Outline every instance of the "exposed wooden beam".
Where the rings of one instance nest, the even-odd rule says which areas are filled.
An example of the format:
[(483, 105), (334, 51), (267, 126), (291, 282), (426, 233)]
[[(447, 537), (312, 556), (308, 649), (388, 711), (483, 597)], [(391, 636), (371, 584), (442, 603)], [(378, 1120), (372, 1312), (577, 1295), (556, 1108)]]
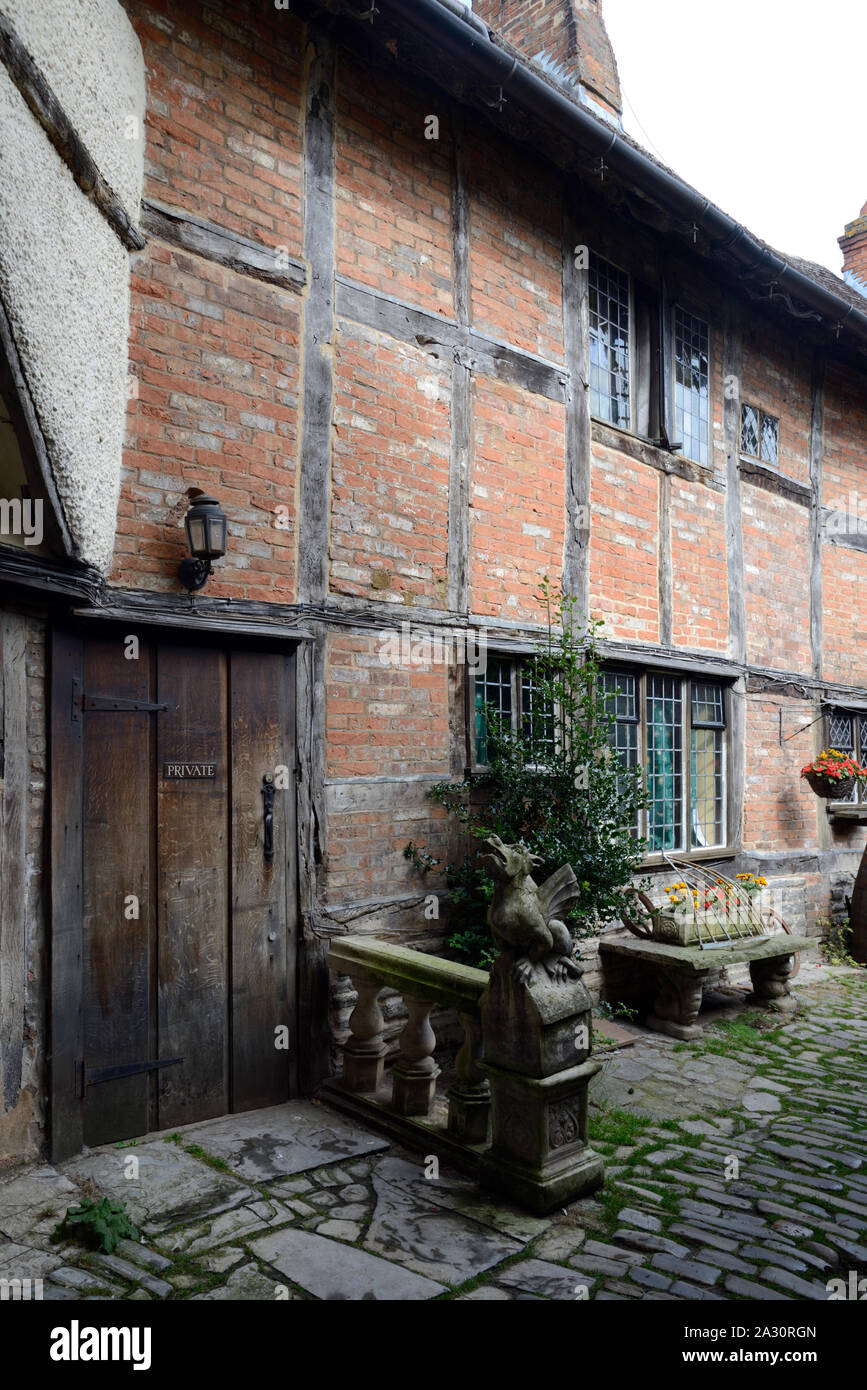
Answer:
[(242, 274), (296, 292), (300, 291), (307, 284), (307, 269), (304, 262), (278, 249), (246, 237), (180, 209), (175, 209), (153, 201), (145, 200), (142, 205), (142, 227), (150, 235)]
[(809, 525), (810, 636), (812, 673), (817, 680), (821, 680), (823, 667), (823, 568), (822, 561), (823, 539), (822, 516), (822, 466), (824, 446), (824, 388), (825, 366), (824, 357), (818, 353), (814, 355), (811, 377), (811, 398), (809, 460), (811, 495)]
[(332, 39), (324, 30), (311, 26), (308, 32), (305, 105), (304, 224), (304, 252), (310, 268), (310, 284), (304, 312), (298, 570), (298, 590), (301, 600), (322, 601), (328, 594), (332, 440), (335, 240), (335, 164), (334, 109), (335, 55)]
[(562, 302), (566, 374), (565, 448), (566, 500), (563, 588), (566, 593), (576, 598), (579, 612), (586, 616), (589, 612), (590, 599), (591, 483), (591, 424), (589, 394), (589, 296), (588, 273), (575, 251), (580, 241), (578, 215), (568, 191), (564, 189)]

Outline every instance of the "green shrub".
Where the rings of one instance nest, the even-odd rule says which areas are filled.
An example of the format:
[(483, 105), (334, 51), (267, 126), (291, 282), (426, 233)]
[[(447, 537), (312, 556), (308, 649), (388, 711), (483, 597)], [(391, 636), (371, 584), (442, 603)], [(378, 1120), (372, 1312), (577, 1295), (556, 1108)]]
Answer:
[[(611, 751), (608, 735), (613, 723), (601, 690), (597, 637), (601, 622), (577, 618), (574, 598), (552, 593), (546, 580), (541, 589), (548, 616), (548, 633), (525, 670), (534, 683), (534, 719), (522, 719), (516, 731), (488, 705), (485, 730), (489, 767), (483, 772), (433, 786), (428, 794), (457, 818), (467, 832), (468, 850), (463, 862), (445, 866), (454, 930), (447, 944), (453, 958), (487, 968), (497, 953), (485, 922), (494, 884), (478, 864), (474, 842), (494, 832), (506, 843), (523, 842), (544, 861), (533, 876), (540, 882), (566, 862), (572, 864), (582, 895), (566, 921), (576, 939), (597, 934), (605, 922), (618, 917), (625, 905), (646, 843), (630, 830), (646, 797), (640, 768), (625, 770)], [(423, 874), (440, 862), (412, 843), (403, 851)]]

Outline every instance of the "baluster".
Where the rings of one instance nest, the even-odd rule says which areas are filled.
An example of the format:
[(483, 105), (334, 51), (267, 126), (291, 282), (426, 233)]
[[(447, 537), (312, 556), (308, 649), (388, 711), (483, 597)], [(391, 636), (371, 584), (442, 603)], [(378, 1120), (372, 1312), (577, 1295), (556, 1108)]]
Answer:
[(490, 1084), (479, 1064), (482, 1046), (481, 1018), (472, 1014), (460, 1013), (459, 1018), (464, 1030), (464, 1041), (456, 1057), (456, 1080), (449, 1089), (448, 1131), (465, 1143), (480, 1144), (487, 1142), (490, 1116)]
[(374, 1092), (382, 1085), (384, 1060), (387, 1049), (383, 1040), (384, 1018), (377, 999), (383, 985), (364, 975), (352, 975), (351, 979), (359, 997), (349, 1020), (351, 1035), (345, 1044), (342, 1083), (345, 1089), (356, 1092)]
[(404, 994), (409, 1017), (400, 1037), (400, 1052), (392, 1070), (393, 1084), (393, 1106), (402, 1115), (428, 1115), (433, 1105), (436, 1079), (441, 1073), (432, 1056), (437, 1042), (429, 1018), (433, 1005), (431, 1001)]

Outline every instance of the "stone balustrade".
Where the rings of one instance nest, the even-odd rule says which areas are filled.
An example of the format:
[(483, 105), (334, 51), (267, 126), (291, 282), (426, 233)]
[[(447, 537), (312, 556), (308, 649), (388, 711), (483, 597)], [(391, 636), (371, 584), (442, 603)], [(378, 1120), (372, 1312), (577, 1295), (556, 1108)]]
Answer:
[[(353, 1097), (352, 1112), (360, 1114), (367, 1106), (381, 1124), (386, 1113), (399, 1121), (388, 1126), (412, 1142), (412, 1122), (425, 1122), (424, 1134), (430, 1137), (439, 1068), (435, 1060), (436, 1040), (429, 1016), (435, 1005), (456, 1011), (464, 1031), (464, 1041), (456, 1059), (456, 1077), (448, 1092), (447, 1135), (455, 1158), (458, 1150), (487, 1143), (490, 1113), (490, 1084), (481, 1067), (482, 1030), (479, 1001), (489, 981), (487, 972), (368, 937), (346, 936), (331, 941), (328, 966), (336, 974), (350, 977), (358, 999), (349, 1021), (350, 1035), (344, 1047), (343, 1076), (328, 1087), (332, 1100)], [(402, 994), (408, 1016), (399, 1040), (399, 1053), (390, 1071), (390, 1093), (383, 1076), (386, 1048), (379, 994), (387, 987)]]

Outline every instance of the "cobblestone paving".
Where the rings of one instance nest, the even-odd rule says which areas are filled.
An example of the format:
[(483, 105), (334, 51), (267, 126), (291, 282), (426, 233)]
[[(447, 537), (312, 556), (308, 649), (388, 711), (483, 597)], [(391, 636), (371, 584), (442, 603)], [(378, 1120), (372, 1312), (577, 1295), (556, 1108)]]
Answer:
[[(187, 1128), (179, 1133), (97, 1150), (62, 1166), (13, 1171), (0, 1181), (0, 1279), (40, 1279), (45, 1299), (371, 1299), (826, 1300), (828, 1279), (867, 1274), (867, 972), (809, 968), (797, 985), (801, 1011), (795, 1018), (739, 1008), (708, 1027), (701, 1042), (681, 1043), (642, 1032), (637, 1045), (605, 1057), (593, 1107), (593, 1146), (606, 1155), (606, 1188), (547, 1219), (486, 1200), (474, 1183), (442, 1169), (437, 1181), (425, 1177), (424, 1162), (309, 1101)], [(66, 1208), (87, 1195), (125, 1196), (144, 1233), (144, 1243), (123, 1242), (112, 1255), (85, 1253), (79, 1245), (51, 1243), (50, 1235)]]

